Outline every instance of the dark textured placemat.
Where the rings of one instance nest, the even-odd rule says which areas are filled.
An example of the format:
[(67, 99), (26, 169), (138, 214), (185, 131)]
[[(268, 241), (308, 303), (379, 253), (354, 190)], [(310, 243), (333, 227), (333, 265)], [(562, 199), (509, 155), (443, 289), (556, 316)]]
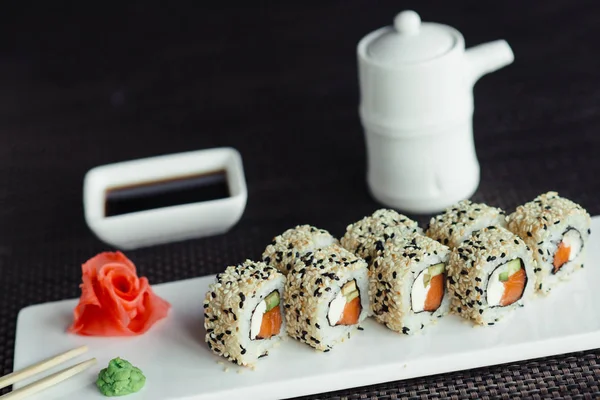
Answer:
[[(250, 197), (242, 220), (226, 235), (126, 252), (153, 284), (216, 273), (229, 264), (257, 257), (273, 236), (296, 224), (311, 223), (340, 236), (346, 225), (380, 207), (368, 195), (365, 180), (365, 148), (357, 111), (356, 42), (366, 33), (390, 22), (397, 11), (414, 7), (424, 19), (449, 23), (464, 33), (468, 45), (504, 37), (514, 49), (516, 60), (512, 66), (485, 77), (476, 86), (475, 140), (483, 177), (474, 198), (509, 210), (546, 190), (555, 190), (585, 206), (593, 214), (599, 214), (600, 128), (600, 57), (595, 57), (600, 29), (597, 2), (548, 1), (507, 4), (365, 1), (297, 3), (229, 8), (212, 4), (201, 9), (179, 6), (160, 9), (146, 2), (112, 9), (61, 8), (42, 2), (35, 7), (13, 4), (0, 17), (0, 374), (11, 372), (17, 312), (27, 305), (79, 296), (80, 263), (108, 247), (95, 239), (85, 225), (81, 200), (82, 177), (92, 166), (139, 157), (225, 145), (236, 147), (242, 153)], [(600, 351), (587, 352), (384, 384), (309, 397), (358, 399), (519, 398), (598, 398)], [(425, 224), (429, 216), (418, 216), (419, 223)]]

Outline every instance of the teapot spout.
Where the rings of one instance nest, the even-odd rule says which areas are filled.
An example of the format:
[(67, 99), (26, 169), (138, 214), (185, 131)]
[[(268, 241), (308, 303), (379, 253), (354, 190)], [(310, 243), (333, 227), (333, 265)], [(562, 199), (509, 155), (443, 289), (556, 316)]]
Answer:
[(498, 40), (470, 48), (465, 52), (468, 71), (468, 77), (473, 84), (481, 77), (486, 74), (497, 70), (510, 64), (514, 61), (514, 55), (511, 48), (505, 40)]

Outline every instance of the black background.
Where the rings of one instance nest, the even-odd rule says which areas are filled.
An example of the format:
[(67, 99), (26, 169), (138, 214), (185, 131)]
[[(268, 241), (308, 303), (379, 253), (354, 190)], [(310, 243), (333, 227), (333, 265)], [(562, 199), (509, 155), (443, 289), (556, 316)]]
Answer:
[[(258, 256), (273, 236), (296, 224), (309, 223), (341, 236), (346, 225), (380, 207), (367, 193), (365, 178), (365, 147), (357, 109), (359, 100), (355, 48), (362, 35), (392, 22), (394, 15), (404, 9), (416, 9), (423, 20), (447, 23), (463, 33), (467, 47), (496, 39), (506, 39), (516, 55), (513, 65), (482, 78), (475, 86), (474, 136), (482, 172), (481, 185), (473, 198), (508, 210), (550, 189), (581, 203), (592, 214), (598, 214), (600, 117), (600, 10), (594, 1), (495, 2), (365, 1), (247, 3), (235, 6), (220, 1), (208, 4), (135, 2), (117, 5), (106, 3), (6, 2), (0, 13), (0, 374), (11, 372), (17, 311), (27, 305), (79, 296), (80, 264), (100, 251), (112, 249), (94, 238), (83, 220), (82, 183), (86, 170), (98, 165), (142, 157), (221, 146), (233, 146), (242, 153), (248, 188), (248, 203), (241, 221), (226, 235), (126, 252), (141, 273), (157, 283), (216, 273), (229, 264)], [(586, 353), (392, 384), (347, 392), (404, 396), (457, 397), (557, 395), (598, 392), (598, 352)], [(417, 216), (424, 225), (430, 216)]]

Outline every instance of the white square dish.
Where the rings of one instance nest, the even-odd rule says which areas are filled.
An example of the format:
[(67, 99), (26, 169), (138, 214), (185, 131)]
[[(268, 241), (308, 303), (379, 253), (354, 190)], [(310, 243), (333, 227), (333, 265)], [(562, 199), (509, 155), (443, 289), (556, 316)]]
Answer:
[[(85, 220), (92, 231), (103, 241), (121, 249), (130, 249), (224, 233), (239, 221), (243, 213), (247, 199), (247, 191), (241, 156), (237, 150), (226, 147), (159, 156), (128, 161), (101, 166), (91, 169), (85, 176), (83, 194), (84, 198)], [(107, 192), (113, 188), (141, 185), (214, 172), (219, 170), (225, 171), (229, 196), (217, 199), (150, 209), (118, 215), (107, 215), (106, 208)]]
[[(262, 399), (280, 399), (480, 367), (596, 348), (600, 347), (600, 320), (597, 316), (600, 304), (597, 288), (600, 274), (600, 216), (592, 217), (592, 233), (587, 249), (585, 268), (575, 273), (571, 281), (558, 287), (547, 297), (538, 297), (523, 308), (517, 309), (510, 318), (494, 326), (474, 328), (456, 316), (447, 316), (421, 334), (410, 337), (395, 333), (370, 319), (363, 324), (365, 331), (359, 331), (349, 340), (337, 346), (330, 353), (320, 353), (289, 338), (259, 363), (255, 371), (236, 366), (212, 354), (204, 342), (203, 313), (202, 303), (205, 292), (215, 276), (209, 276), (154, 286), (156, 293), (172, 303), (172, 313), (143, 336), (131, 338), (84, 337), (66, 334), (77, 299), (33, 306), (21, 310), (17, 324), (14, 368), (19, 369), (66, 350), (85, 344), (91, 349), (84, 357), (97, 357), (98, 366), (31, 399), (74, 399), (87, 400), (104, 398), (94, 385), (97, 374), (112, 358), (119, 356), (140, 367), (147, 377), (146, 387), (142, 391), (126, 398), (155, 400)], [(20, 383), (20, 387), (32, 381), (36, 376)]]

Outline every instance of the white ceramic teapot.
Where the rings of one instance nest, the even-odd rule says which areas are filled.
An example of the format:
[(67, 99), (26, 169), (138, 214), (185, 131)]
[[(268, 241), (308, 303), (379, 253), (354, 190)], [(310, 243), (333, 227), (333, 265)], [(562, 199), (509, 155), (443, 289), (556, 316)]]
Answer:
[(479, 186), (480, 172), (474, 145), (472, 128), (473, 104), (473, 86), (481, 76), (512, 63), (514, 56), (506, 41), (500, 40), (476, 46), (465, 51), (464, 39), (460, 32), (449, 26), (433, 23), (422, 23), (418, 14), (413, 11), (404, 11), (396, 16), (393, 27), (384, 27), (369, 34), (360, 41), (357, 47), (360, 90), (360, 116), (365, 132), (367, 152), (367, 181), (372, 195), (384, 205), (410, 213), (435, 213), (460, 200), (469, 198)]

